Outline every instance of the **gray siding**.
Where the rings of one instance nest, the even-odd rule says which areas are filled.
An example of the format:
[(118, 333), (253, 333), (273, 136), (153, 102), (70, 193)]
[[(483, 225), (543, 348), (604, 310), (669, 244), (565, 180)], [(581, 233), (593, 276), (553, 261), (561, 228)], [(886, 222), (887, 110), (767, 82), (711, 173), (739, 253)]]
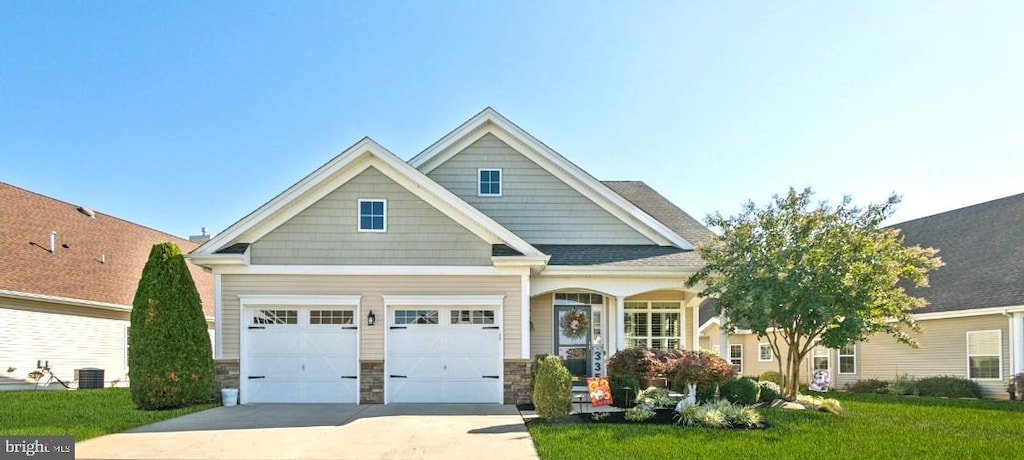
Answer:
[[(463, 265), (468, 266), (491, 265), (491, 245), (413, 194), (377, 170), (371, 167), (254, 243), (250, 249), (252, 264), (293, 265)], [(358, 199), (387, 199), (387, 233), (358, 232)]]
[[(586, 197), (493, 135), (487, 134), (430, 172), (428, 176), (527, 241), (534, 244), (652, 244), (652, 242)], [(477, 192), (478, 168), (502, 168), (502, 197), (480, 197)]]

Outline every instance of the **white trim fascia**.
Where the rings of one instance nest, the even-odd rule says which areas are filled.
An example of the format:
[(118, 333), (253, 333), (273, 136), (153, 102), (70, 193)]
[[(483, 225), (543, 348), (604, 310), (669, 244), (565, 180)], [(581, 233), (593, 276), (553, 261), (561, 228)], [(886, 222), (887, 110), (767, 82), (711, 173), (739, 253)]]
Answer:
[(909, 313), (916, 320), (925, 320), (966, 317), (1014, 313), (1019, 312), (1024, 312), (1024, 304), (1017, 306), (991, 307), (986, 308), (940, 312), (921, 313), (919, 314)]
[(518, 275), (519, 271), (513, 267), (473, 266), (395, 266), (391, 265), (369, 266), (360, 265), (356, 266), (336, 265), (251, 265), (241, 266), (214, 267), (214, 274), (240, 274), (263, 275), (277, 274), (282, 275), (365, 275), (380, 276), (393, 275), (398, 276), (413, 275), (478, 276), (482, 275), (503, 276)]
[(606, 186), (589, 174), (488, 106), (476, 115), (411, 159), (408, 163), (426, 174), (446, 161), (472, 142), (489, 133), (510, 145), (521, 145), (526, 148), (519, 152), (577, 190), (657, 244), (670, 244), (683, 249), (693, 249), (694, 245)]
[(490, 306), (503, 307), (503, 302), (506, 295), (381, 295), (385, 308), (392, 306), (401, 306), (405, 305), (414, 306)]
[(65, 305), (91, 308), (121, 312), (130, 312), (133, 307), (124, 305), (79, 299), (15, 291), (0, 289), (0, 297), (7, 297), (22, 300), (26, 300), (55, 303)]
[(548, 255), (542, 256), (492, 256), (491, 260), (494, 267), (545, 267), (552, 256)]
[(223, 254), (219, 253), (207, 254), (196, 254), (190, 253), (183, 256), (190, 261), (194, 264), (202, 267), (225, 266), (241, 266), (248, 265), (249, 261), (249, 252), (248, 250), (243, 254)]
[(241, 304), (245, 307), (272, 305), (305, 306), (331, 305), (348, 306), (359, 306), (361, 299), (361, 295), (302, 295), (284, 294), (286, 295), (239, 294), (238, 297)]
[(360, 141), (247, 216), (191, 252), (202, 255), (209, 254), (233, 241), (255, 242), (305, 209), (370, 167), (374, 167), (397, 183), (482, 239), (492, 244), (506, 244), (527, 256), (543, 256), (541, 252), (515, 234), (400, 159), (368, 137)]

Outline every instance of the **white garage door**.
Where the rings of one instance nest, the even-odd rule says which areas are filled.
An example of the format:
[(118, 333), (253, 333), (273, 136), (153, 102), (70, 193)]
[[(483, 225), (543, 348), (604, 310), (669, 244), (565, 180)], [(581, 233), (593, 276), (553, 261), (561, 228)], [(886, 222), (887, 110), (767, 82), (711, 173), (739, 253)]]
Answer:
[(495, 309), (485, 309), (473, 307), (448, 307), (397, 308), (390, 310), (386, 363), (388, 403), (501, 403), (501, 333)]
[(358, 371), (357, 348), (358, 333), (354, 308), (326, 307), (271, 307), (250, 309), (246, 346), (247, 351), (246, 370), (246, 403), (356, 403), (358, 399)]

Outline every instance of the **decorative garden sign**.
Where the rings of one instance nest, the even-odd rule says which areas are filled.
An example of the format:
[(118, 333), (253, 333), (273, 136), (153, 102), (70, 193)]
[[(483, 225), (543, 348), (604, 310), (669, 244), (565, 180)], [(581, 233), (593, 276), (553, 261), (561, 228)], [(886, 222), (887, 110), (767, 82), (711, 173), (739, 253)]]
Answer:
[(593, 407), (603, 406), (612, 404), (612, 395), (609, 382), (608, 377), (592, 377), (586, 379), (591, 403)]

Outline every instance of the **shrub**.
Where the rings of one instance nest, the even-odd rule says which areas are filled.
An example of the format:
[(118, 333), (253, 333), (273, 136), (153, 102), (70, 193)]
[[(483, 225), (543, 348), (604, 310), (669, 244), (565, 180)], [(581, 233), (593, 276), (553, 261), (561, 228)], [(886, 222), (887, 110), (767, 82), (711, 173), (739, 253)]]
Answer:
[(916, 380), (905, 373), (897, 376), (895, 380), (889, 384), (888, 393), (896, 395), (919, 395), (919, 391), (916, 385)]
[(661, 372), (662, 368), (662, 364), (651, 350), (640, 347), (635, 347), (620, 350), (607, 359), (607, 369), (610, 374), (629, 374), (639, 378), (648, 378)]
[(759, 376), (759, 381), (767, 381), (775, 383), (781, 387), (782, 383), (782, 377), (780, 373), (776, 371), (766, 371)]
[(770, 381), (759, 381), (760, 391), (759, 402), (771, 402), (777, 399), (781, 398), (781, 388), (777, 383)]
[(1006, 390), (1011, 393), (1011, 399), (1016, 395), (1016, 399), (1024, 399), (1024, 373), (1018, 373), (1010, 378), (1010, 382)]
[(707, 403), (715, 401), (718, 396), (718, 392), (719, 388), (717, 384), (709, 384), (697, 385), (696, 390), (696, 401), (699, 403)]
[(808, 409), (826, 412), (834, 414), (842, 413), (843, 409), (839, 401), (834, 399), (802, 394), (798, 394), (795, 402), (802, 405)]
[(709, 385), (722, 385), (735, 375), (732, 365), (720, 357), (712, 353), (705, 351), (675, 350), (671, 354), (672, 358), (668, 359), (665, 365), (665, 373), (674, 388), (685, 388), (686, 384)]
[(848, 392), (855, 393), (879, 393), (879, 390), (887, 390), (890, 382), (876, 379), (862, 379), (851, 384), (847, 384), (845, 388)]
[(639, 423), (647, 420), (653, 417), (655, 414), (653, 411), (642, 406), (637, 406), (627, 410), (624, 415), (624, 417), (627, 421)]
[(960, 377), (952, 376), (934, 376), (920, 379), (916, 381), (917, 388), (921, 396), (927, 396), (957, 398), (980, 398), (982, 394), (980, 386), (974, 381)]
[(651, 387), (642, 391), (637, 395), (636, 402), (638, 404), (651, 409), (656, 408), (670, 408), (675, 407), (676, 401), (669, 396), (669, 390), (662, 388)]
[(549, 354), (536, 354), (531, 364), (530, 375), (530, 390), (532, 394), (535, 383), (537, 370), (539, 367), (539, 361), (545, 358)]
[(181, 407), (211, 400), (214, 389), (214, 367), (207, 325), (200, 297), (179, 248), (174, 243), (160, 243), (153, 246), (142, 272), (134, 298), (131, 314), (128, 357), (131, 398), (137, 407), (148, 410)]
[(639, 386), (638, 379), (634, 376), (630, 374), (611, 374), (609, 377), (609, 384), (611, 387), (613, 402), (613, 406), (623, 408), (627, 408), (632, 407), (635, 403)]
[(556, 356), (549, 355), (538, 361), (533, 396), (533, 400), (537, 416), (544, 418), (552, 418), (567, 415), (571, 412), (572, 384), (572, 377), (560, 358)]
[(729, 381), (720, 388), (720, 396), (731, 402), (737, 404), (748, 405), (757, 404), (759, 397), (760, 387), (756, 381), (750, 378), (744, 377), (738, 377)]

